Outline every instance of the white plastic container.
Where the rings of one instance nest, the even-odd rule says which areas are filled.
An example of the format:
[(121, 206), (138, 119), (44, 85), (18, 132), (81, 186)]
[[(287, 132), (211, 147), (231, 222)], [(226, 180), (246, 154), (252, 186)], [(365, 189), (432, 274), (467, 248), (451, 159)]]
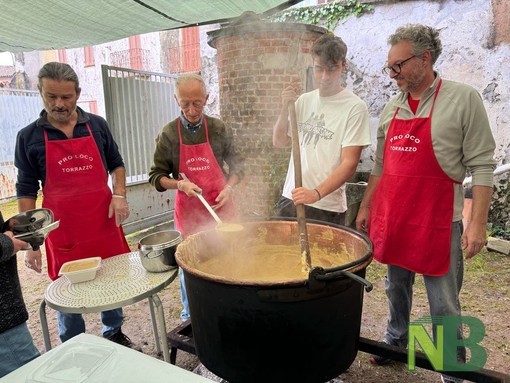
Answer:
[(67, 262), (62, 265), (58, 275), (64, 275), (72, 283), (78, 283), (92, 280), (96, 277), (96, 273), (99, 268), (101, 264), (101, 257), (92, 257), (90, 258), (86, 258), (74, 261)]
[(95, 344), (84, 342), (69, 344), (65, 343), (55, 349), (50, 358), (27, 377), (26, 383), (72, 383), (103, 382), (110, 381), (108, 372), (113, 368), (118, 355), (114, 348), (106, 345)]

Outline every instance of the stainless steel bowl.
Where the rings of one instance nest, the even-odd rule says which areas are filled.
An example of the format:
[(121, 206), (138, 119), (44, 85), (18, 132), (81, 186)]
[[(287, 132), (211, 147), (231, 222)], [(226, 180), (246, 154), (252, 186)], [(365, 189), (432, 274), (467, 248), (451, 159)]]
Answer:
[(154, 233), (141, 238), (138, 244), (139, 253), (143, 267), (150, 272), (163, 272), (168, 270), (177, 266), (175, 258), (175, 252), (177, 247), (182, 241), (182, 236), (179, 231), (171, 230), (167, 230)]

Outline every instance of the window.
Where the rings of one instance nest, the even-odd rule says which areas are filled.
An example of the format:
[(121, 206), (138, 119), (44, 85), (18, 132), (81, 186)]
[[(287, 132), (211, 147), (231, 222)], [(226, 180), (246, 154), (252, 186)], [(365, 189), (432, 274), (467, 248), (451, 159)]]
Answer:
[(199, 27), (183, 28), (181, 33), (183, 51), (182, 62), (183, 72), (200, 71), (200, 48)]
[(97, 101), (89, 101), (89, 112), (93, 114), (98, 114), (98, 112)]
[(84, 48), (84, 65), (87, 66), (93, 66), (95, 65), (94, 54), (94, 50), (93, 46), (89, 46)]
[(58, 52), (58, 58), (59, 62), (63, 63), (67, 63), (67, 53), (65, 49), (59, 49)]
[(174, 46), (169, 48), (169, 71), (173, 73), (188, 72), (199, 72), (201, 67), (200, 60), (200, 46), (199, 27), (188, 27), (180, 30), (179, 39), (179, 43)]
[(139, 35), (129, 37), (129, 50), (130, 64), (130, 68), (132, 69), (143, 70), (143, 53), (141, 47), (141, 40)]

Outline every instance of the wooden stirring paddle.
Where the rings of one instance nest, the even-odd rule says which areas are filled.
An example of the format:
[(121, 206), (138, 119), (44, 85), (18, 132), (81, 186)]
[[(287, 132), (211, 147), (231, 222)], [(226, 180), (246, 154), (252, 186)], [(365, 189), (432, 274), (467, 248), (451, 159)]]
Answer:
[[(290, 101), (288, 106), (289, 110), (291, 130), (293, 160), (295, 177), (295, 188), (302, 187), (302, 174), (301, 163), (300, 148), (297, 124), (296, 111), (294, 102)], [(296, 207), (298, 224), (300, 248), (301, 248), (301, 255), (305, 257), (306, 265), (309, 271), (311, 268), (311, 258), (308, 240), (305, 212), (305, 206), (299, 203)]]

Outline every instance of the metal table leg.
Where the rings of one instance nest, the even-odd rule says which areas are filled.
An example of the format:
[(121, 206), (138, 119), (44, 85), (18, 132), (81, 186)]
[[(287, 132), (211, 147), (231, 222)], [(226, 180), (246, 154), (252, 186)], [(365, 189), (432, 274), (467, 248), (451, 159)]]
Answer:
[(158, 330), (157, 323), (154, 310), (154, 303), (152, 297), (148, 298), (151, 317), (151, 321), (153, 328), (153, 333), (155, 341), (156, 346), (156, 350), (158, 354), (158, 356), (161, 352), (161, 350), (160, 343)]
[(163, 307), (160, 299), (158, 295), (154, 293), (148, 300), (152, 300), (157, 312), (156, 320), (159, 331), (160, 342), (162, 348), (164, 361), (170, 362), (170, 357), (167, 337), (167, 333)]
[(49, 332), (48, 324), (46, 314), (46, 300), (44, 299), (40, 302), (39, 313), (41, 323), (43, 338), (46, 352), (52, 349), (51, 342)]

